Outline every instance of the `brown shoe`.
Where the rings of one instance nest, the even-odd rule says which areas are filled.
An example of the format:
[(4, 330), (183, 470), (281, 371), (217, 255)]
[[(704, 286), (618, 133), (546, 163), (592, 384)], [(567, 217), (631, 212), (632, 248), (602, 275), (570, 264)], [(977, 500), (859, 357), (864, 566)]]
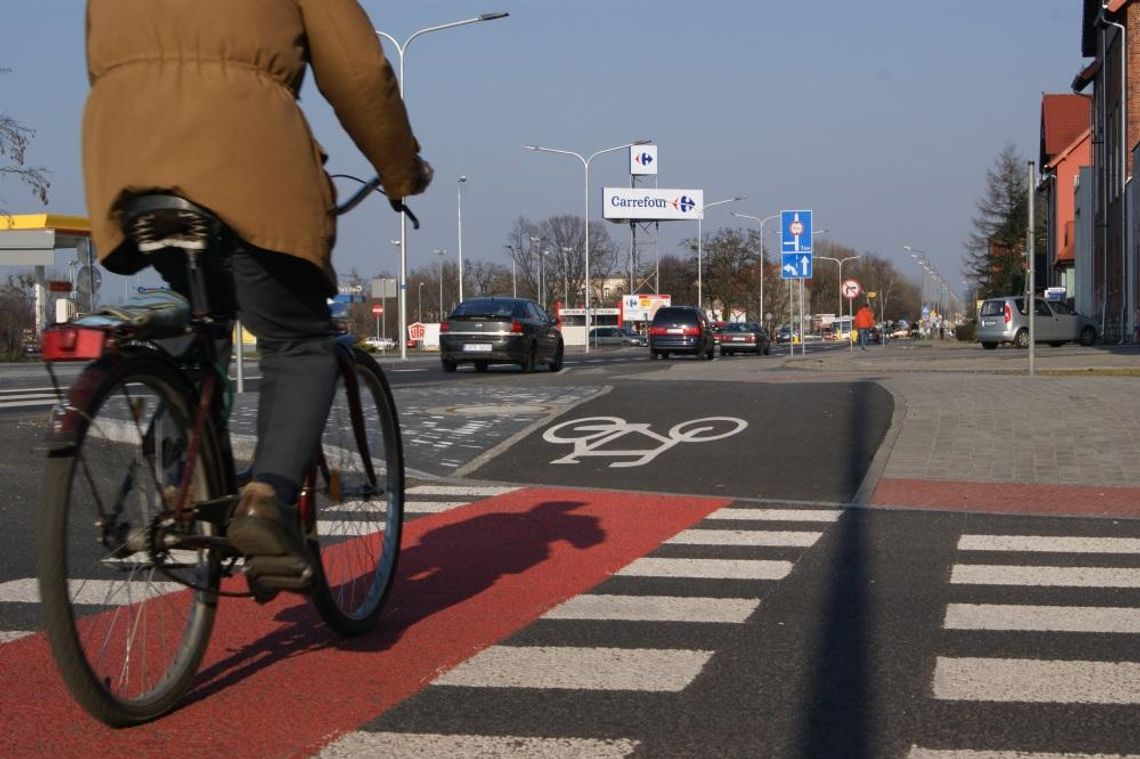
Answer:
[(303, 559), (305, 555), (304, 543), (295, 520), (285, 514), (271, 486), (260, 482), (252, 482), (243, 489), (241, 497), (231, 517), (227, 531), (231, 544), (247, 557), (258, 556), (295, 556)]

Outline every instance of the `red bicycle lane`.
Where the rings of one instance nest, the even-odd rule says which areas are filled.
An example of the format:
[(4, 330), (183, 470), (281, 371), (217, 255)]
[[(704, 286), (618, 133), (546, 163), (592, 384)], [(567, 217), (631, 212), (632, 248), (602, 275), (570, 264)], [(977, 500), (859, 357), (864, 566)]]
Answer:
[(125, 730), (112, 730), (89, 718), (70, 698), (55, 669), (44, 636), (37, 635), (0, 646), (0, 756), (101, 756), (113, 753), (195, 758), (207, 753), (268, 757), (306, 756), (419, 691), (444, 672), (527, 625), (555, 605), (590, 588), (730, 501), (718, 499), (579, 490), (527, 488), (407, 522), (397, 580), (377, 631), (355, 638), (341, 638), (326, 628), (307, 599), (288, 594), (263, 607), (245, 600), (225, 599), (196, 685), (175, 712), (156, 722)]

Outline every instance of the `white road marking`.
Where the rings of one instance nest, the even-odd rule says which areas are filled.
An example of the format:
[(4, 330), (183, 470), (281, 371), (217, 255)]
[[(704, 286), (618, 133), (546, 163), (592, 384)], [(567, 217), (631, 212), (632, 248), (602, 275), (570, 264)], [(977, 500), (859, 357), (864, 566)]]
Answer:
[(761, 599), (613, 595), (585, 594), (571, 598), (542, 616), (547, 619), (613, 620), (634, 621), (711, 623), (743, 623), (759, 606)]
[(759, 531), (704, 529), (687, 529), (665, 542), (673, 544), (767, 547), (811, 547), (823, 533), (800, 531)]
[(1027, 566), (984, 565), (955, 565), (952, 569), (950, 584), (982, 585), (1049, 586), (1058, 587), (1099, 587), (1140, 588), (1140, 569), (1129, 568)]
[(789, 575), (793, 565), (790, 561), (770, 560), (752, 560), (661, 558), (646, 557), (638, 559), (618, 571), (616, 575), (633, 576), (721, 579), (777, 580)]
[(1115, 704), (1140, 704), (1140, 662), (1062, 661), (1019, 659), (937, 657), (933, 680), (934, 697), (938, 699), (989, 702)]
[(1037, 606), (1004, 604), (949, 604), (944, 621), (944, 628), (963, 630), (1007, 630), (1100, 633), (1140, 633), (1140, 608), (1116, 607)]
[(712, 655), (713, 651), (659, 649), (492, 646), (439, 677), (433, 684), (440, 686), (498, 687), (678, 692), (684, 689), (700, 672)]
[(347, 759), (381, 757), (399, 757), (403, 759), (435, 759), (439, 757), (498, 757), (502, 759), (580, 759), (587, 757), (598, 759), (619, 759), (631, 755), (639, 745), (639, 741), (624, 739), (552, 738), (521, 736), (446, 735), (438, 734), (373, 732), (361, 731), (348, 734), (323, 749), (318, 755), (319, 759)]
[(0, 644), (9, 642), (33, 635), (36, 631), (0, 631)]
[(54, 405), (57, 401), (53, 398), (48, 399), (38, 400), (29, 400), (6, 402), (0, 402), (0, 408), (29, 407)]
[[(121, 581), (91, 580), (69, 580), (69, 586), (74, 597), (73, 602), (77, 604), (106, 605), (121, 605), (145, 600), (185, 589), (185, 586), (175, 582), (156, 582), (145, 583), (138, 581), (128, 583)], [(34, 577), (0, 583), (0, 603), (40, 603), (38, 582)], [(145, 596), (134, 595), (128, 598), (124, 591), (128, 586), (139, 591), (145, 589)]]
[(958, 545), (958, 550), (985, 551), (1076, 553), (1119, 554), (1140, 554), (1140, 539), (1134, 538), (1048, 536), (1001, 535), (962, 535)]
[(719, 520), (762, 521), (794, 521), (817, 522), (837, 522), (843, 512), (837, 509), (831, 510), (756, 508), (741, 508), (725, 507), (710, 514), (705, 518)]
[(422, 495), (445, 496), (488, 497), (512, 492), (520, 488), (516, 486), (466, 486), (444, 485), (420, 485), (407, 489), (407, 494)]
[(927, 749), (913, 745), (906, 759), (1140, 759), (1140, 755), (1130, 754), (1099, 754), (1056, 753), (1050, 752), (1043, 753), (1019, 751), (994, 751), (959, 749)]

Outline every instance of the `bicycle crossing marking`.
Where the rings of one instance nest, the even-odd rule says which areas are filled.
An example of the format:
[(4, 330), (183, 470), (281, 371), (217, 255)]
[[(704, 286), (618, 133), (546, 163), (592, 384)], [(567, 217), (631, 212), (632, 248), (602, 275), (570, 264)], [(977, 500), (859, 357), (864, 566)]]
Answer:
[(492, 646), (434, 680), (434, 686), (499, 687), (589, 690), (615, 690), (659, 692), (677, 692), (685, 688), (701, 671), (712, 655), (713, 651), (662, 649)]
[(396, 756), (406, 759), (434, 759), (438, 757), (498, 757), (502, 759), (581, 759), (586, 756), (595, 759), (621, 759), (632, 754), (639, 745), (639, 741), (624, 739), (559, 738), (541, 738), (529, 736), (500, 736), (379, 732), (373, 733), (361, 731), (344, 736), (321, 751), (318, 759), (341, 759), (345, 757)]

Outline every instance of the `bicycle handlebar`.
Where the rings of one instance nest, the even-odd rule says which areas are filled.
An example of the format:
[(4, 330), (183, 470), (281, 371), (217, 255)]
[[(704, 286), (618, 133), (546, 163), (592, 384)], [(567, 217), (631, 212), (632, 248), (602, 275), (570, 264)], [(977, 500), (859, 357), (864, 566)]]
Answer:
[[(335, 212), (337, 216), (342, 215), (352, 210), (362, 202), (373, 191), (386, 196), (386, 192), (380, 187), (381, 181), (379, 177), (375, 176), (368, 181), (362, 180), (355, 176), (343, 174), (332, 175), (332, 178), (345, 178), (360, 182), (362, 186), (351, 196), (341, 204), (337, 205)], [(406, 214), (413, 224), (413, 229), (419, 229), (420, 224), (418, 219), (402, 200), (396, 201), (388, 200), (395, 212)]]

